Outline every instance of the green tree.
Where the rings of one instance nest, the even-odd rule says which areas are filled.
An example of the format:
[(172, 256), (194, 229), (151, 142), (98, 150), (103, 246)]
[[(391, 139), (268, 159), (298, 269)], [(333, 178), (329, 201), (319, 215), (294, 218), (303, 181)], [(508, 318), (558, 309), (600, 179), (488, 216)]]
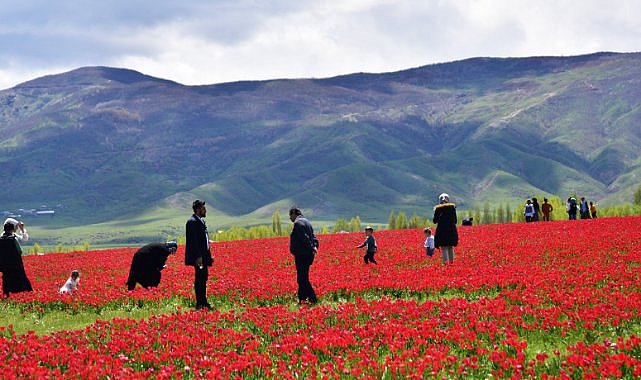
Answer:
[(278, 236), (282, 236), (282, 226), (281, 221), (280, 214), (278, 210), (275, 210), (272, 216), (272, 231)]
[(349, 231), (354, 232), (359, 232), (361, 229), (361, 220), (359, 216), (356, 216), (351, 219), (349, 225), (350, 223), (350, 227)]
[(29, 253), (33, 254), (37, 254), (42, 253), (42, 249), (38, 243), (34, 243), (34, 244), (29, 251)]
[(337, 219), (333, 227), (333, 232), (335, 233), (343, 231), (350, 231), (350, 226), (349, 222), (345, 219), (344, 218), (340, 218), (338, 219)]
[(321, 228), (321, 230), (320, 234), (329, 234), (330, 232), (329, 227), (327, 225), (323, 225)]
[(408, 223), (407, 218), (404, 212), (400, 211), (399, 211), (396, 217), (396, 229), (404, 229), (408, 228)]
[(474, 225), (475, 224), (484, 224), (484, 223), (480, 209), (478, 205), (475, 205), (472, 210), (472, 215)]
[(503, 204), (501, 204), (503, 203), (499, 204), (497, 209), (496, 210), (496, 222), (499, 223), (506, 223), (507, 221), (505, 216), (505, 212)]
[(396, 229), (396, 217), (393, 211), (391, 211), (388, 219), (387, 228), (388, 230), (392, 230)]
[(484, 224), (488, 224), (495, 223), (492, 211), (491, 211), (489, 202), (485, 201), (483, 208), (483, 222)]
[(633, 204), (637, 206), (641, 206), (641, 187), (640, 185), (636, 191), (635, 191), (634, 195), (634, 199)]
[(421, 217), (415, 213), (414, 212), (408, 223), (409, 228), (413, 228), (412, 229), (426, 226), (427, 222), (426, 218)]

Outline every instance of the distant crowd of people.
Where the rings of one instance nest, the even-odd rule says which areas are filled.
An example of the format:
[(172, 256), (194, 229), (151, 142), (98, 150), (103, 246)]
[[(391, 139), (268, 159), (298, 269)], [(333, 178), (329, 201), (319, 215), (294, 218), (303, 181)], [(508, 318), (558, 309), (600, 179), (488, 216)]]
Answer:
[[(569, 220), (576, 220), (578, 214), (581, 219), (588, 219), (597, 218), (597, 204), (591, 201), (589, 203), (583, 196), (578, 203), (575, 197), (572, 196), (567, 199), (566, 206), (566, 211)], [(539, 204), (537, 198), (527, 199), (523, 211), (526, 222), (533, 222), (541, 220), (546, 221), (551, 221), (550, 215), (554, 210), (553, 206), (549, 202), (547, 198), (544, 198), (543, 204)]]

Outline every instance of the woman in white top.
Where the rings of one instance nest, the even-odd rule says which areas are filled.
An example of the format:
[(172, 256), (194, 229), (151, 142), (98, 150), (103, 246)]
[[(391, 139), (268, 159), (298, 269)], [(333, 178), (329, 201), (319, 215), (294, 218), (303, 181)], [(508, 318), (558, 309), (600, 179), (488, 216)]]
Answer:
[(23, 243), (28, 241), (29, 237), (25, 226), (24, 223), (13, 218), (7, 218), (3, 224), (3, 225), (9, 223), (13, 224), (14, 226), (14, 230), (15, 230), (14, 234), (19, 242)]

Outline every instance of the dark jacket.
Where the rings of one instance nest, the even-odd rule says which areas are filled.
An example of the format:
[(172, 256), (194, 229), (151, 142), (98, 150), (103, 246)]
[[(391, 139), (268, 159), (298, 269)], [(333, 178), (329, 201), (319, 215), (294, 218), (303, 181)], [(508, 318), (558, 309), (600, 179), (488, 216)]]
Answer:
[(294, 255), (312, 255), (314, 252), (314, 248), (317, 248), (317, 241), (311, 223), (306, 218), (299, 216), (294, 222), (293, 228), (290, 237), (290, 253)]
[(3, 280), (2, 287), (3, 293), (7, 296), (11, 293), (15, 293), (25, 291), (33, 291), (32, 286), (26, 274), (22, 258), (22, 250), (14, 234), (8, 235), (3, 235), (0, 239), (0, 270), (3, 274)]
[(434, 238), (435, 247), (452, 246), (457, 246), (458, 242), (457, 221), (456, 206), (452, 203), (445, 203), (435, 206), (434, 211), (434, 216), (433, 221), (437, 226)]
[(169, 250), (164, 243), (151, 243), (140, 248), (133, 256), (127, 283), (129, 290), (133, 290), (138, 283), (145, 288), (158, 286), (161, 279), (161, 271), (164, 267), (167, 259), (170, 254)]
[(195, 215), (194, 215), (186, 222), (186, 234), (185, 257), (185, 265), (194, 266), (196, 265), (196, 261), (198, 257), (202, 257), (203, 265), (207, 266), (211, 266), (213, 262), (208, 241), (207, 240), (207, 230), (206, 225)]
[(377, 246), (376, 241), (373, 235), (369, 235), (362, 244), (358, 246), (358, 248), (367, 247), (366, 250), (367, 253), (373, 253), (377, 252)]

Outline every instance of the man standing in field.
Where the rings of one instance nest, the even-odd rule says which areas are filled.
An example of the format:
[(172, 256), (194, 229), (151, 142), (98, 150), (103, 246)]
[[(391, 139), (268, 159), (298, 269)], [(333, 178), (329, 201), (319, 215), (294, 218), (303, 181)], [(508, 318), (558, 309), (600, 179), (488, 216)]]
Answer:
[(317, 298), (309, 279), (309, 270), (314, 260), (318, 247), (318, 241), (315, 237), (311, 223), (303, 215), (299, 208), (291, 208), (289, 212), (289, 218), (294, 223), (292, 231), (290, 235), (290, 252), (294, 257), (297, 274), (298, 294), (299, 303), (309, 302), (313, 304), (317, 302)]
[(543, 220), (546, 221), (550, 221), (550, 215), (553, 210), (553, 206), (549, 203), (547, 198), (544, 198), (544, 202), (541, 206), (541, 210), (543, 214)]
[(204, 220), (206, 213), (205, 201), (197, 200), (192, 203), (193, 214), (186, 224), (185, 265), (194, 267), (195, 273), (194, 287), (196, 298), (196, 309), (212, 309), (206, 297), (206, 284), (208, 277), (208, 269), (213, 263), (210, 250), (209, 239), (206, 225)]

